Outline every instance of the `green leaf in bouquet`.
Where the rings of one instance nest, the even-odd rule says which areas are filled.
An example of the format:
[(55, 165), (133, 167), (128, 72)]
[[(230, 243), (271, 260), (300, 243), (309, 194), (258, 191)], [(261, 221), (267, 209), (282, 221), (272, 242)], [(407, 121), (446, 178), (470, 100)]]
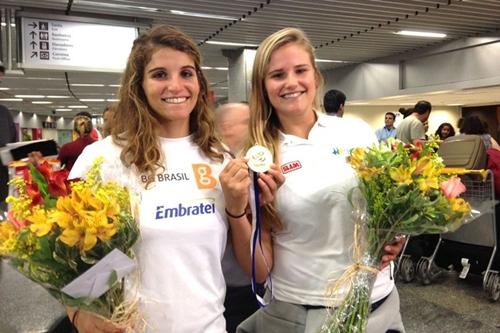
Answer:
[(75, 272), (78, 272), (78, 265), (76, 259), (78, 254), (76, 250), (68, 247), (63, 243), (58, 240), (54, 242), (54, 249), (52, 255), (55, 261)]
[(59, 292), (58, 290), (59, 296), (55, 298), (61, 299), (62, 303), (68, 306), (73, 307), (83, 308), (87, 307), (87, 308), (96, 300), (86, 297), (74, 298), (60, 291)]
[(50, 196), (46, 196), (45, 198), (44, 196), (44, 204), (46, 209), (48, 209), (55, 208), (57, 204), (57, 199)]
[(110, 276), (108, 281), (108, 285), (110, 288), (115, 285), (115, 284), (119, 282), (118, 275), (116, 271), (117, 270), (113, 270)]
[(45, 178), (39, 170), (31, 163), (28, 164), (28, 165), (32, 178), (37, 185), (40, 192), (45, 202), (48, 197), (49, 197), (48, 188), (48, 184)]
[[(38, 243), (37, 246), (37, 251), (35, 251), (31, 257), (31, 260), (37, 262), (43, 263), (52, 262), (52, 252), (51, 245), (49, 239), (49, 237), (45, 236), (37, 238)], [(36, 238), (32, 233), (27, 237), (32, 237)]]

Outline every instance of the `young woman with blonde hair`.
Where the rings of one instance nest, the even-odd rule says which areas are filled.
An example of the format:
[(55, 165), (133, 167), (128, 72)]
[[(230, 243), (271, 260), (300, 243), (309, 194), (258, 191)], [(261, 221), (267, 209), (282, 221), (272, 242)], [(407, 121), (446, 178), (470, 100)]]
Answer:
[[(336, 279), (350, 264), (354, 225), (351, 218), (351, 209), (347, 199), (347, 192), (357, 184), (353, 169), (346, 163), (346, 155), (352, 147), (365, 146), (377, 142), (372, 130), (365, 122), (327, 116), (321, 111), (319, 101), (323, 80), (315, 62), (313, 47), (303, 32), (294, 28), (286, 28), (267, 37), (258, 48), (253, 66), (250, 129), (250, 142), (268, 147), (284, 174), (286, 180), (276, 193), (276, 204), (267, 209), (277, 213), (282, 224), (269, 224), (263, 231), (265, 240), (269, 242), (263, 249), (272, 248), (272, 285), (274, 298), (268, 306), (260, 310), (239, 326), (238, 332), (271, 332), (275, 333), (304, 332), (318, 332), (325, 319), (327, 301), (325, 294), (329, 279)], [(401, 249), (402, 240), (391, 245), (387, 245), (382, 264), (385, 268), (379, 273), (372, 295), (373, 306), (368, 323), (368, 332), (404, 332), (399, 311), (399, 300), (389, 264)]]
[(92, 119), (86, 116), (80, 115), (74, 118), (74, 131), (78, 136), (74, 141), (64, 144), (59, 151), (58, 158), (62, 165), (70, 172), (75, 162), (86, 146), (87, 146), (97, 141), (90, 135), (93, 129)]

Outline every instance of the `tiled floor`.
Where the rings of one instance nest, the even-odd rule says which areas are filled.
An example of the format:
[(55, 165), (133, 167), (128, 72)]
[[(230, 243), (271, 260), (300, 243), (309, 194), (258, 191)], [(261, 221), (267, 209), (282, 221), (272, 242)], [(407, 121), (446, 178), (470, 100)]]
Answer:
[(398, 288), (401, 299), (401, 312), (407, 333), (496, 333), (500, 333), (500, 301), (494, 302), (489, 301), (486, 293), (482, 288), (482, 282), (481, 277), (468, 276), (467, 280), (459, 280), (456, 273), (446, 272), (439, 280), (427, 286), (414, 282), (408, 283), (398, 282)]

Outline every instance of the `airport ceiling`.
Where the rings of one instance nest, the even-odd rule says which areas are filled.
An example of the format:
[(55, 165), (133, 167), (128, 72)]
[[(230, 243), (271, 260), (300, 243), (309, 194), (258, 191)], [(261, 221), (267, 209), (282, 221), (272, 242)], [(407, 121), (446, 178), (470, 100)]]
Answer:
[[(143, 29), (155, 24), (166, 23), (179, 27), (197, 41), (203, 55), (204, 66), (214, 68), (205, 70), (218, 101), (227, 99), (227, 69), (227, 60), (222, 54), (222, 50), (236, 47), (210, 44), (211, 41), (240, 43), (257, 45), (269, 34), (281, 28), (289, 26), (299, 27), (307, 33), (316, 48), (317, 58), (336, 61), (317, 63), (322, 70), (404, 53), (461, 38), (480, 35), (498, 31), (500, 27), (500, 1), (496, 0), (321, 0), (314, 1), (302, 0), (149, 0), (145, 1), (131, 0), (0, 0), (0, 8), (3, 14), (8, 11), (37, 13), (37, 17), (56, 14), (127, 22)], [(53, 70), (26, 70), (22, 72), (13, 67), (7, 74), (0, 88), (0, 98), (10, 98), (16, 95), (37, 95), (44, 96), (42, 100), (52, 104), (33, 104), (34, 98), (27, 98), (16, 102), (0, 101), (11, 109), (50, 115), (54, 109), (63, 109), (75, 105), (86, 105), (91, 113), (100, 114), (108, 102), (115, 98), (120, 78), (119, 73), (86, 72), (66, 72)], [(402, 36), (394, 33), (401, 30), (414, 30), (446, 33), (447, 37), (440, 39)], [(483, 99), (476, 101), (471, 93), (466, 94), (470, 105), (500, 103), (499, 99), (492, 101), (489, 92), (482, 91)], [(404, 101), (404, 97), (375, 100), (374, 104), (396, 105)], [(460, 103), (458, 92), (442, 92), (441, 97)], [(57, 111), (58, 115), (71, 116), (81, 109), (72, 109), (72, 111)], [(218, 18), (202, 17), (206, 14), (222, 16)], [(50, 98), (46, 96), (69, 96), (68, 98)], [(101, 101), (80, 101), (80, 99), (96, 99)], [(70, 97), (68, 82), (74, 95)], [(0, 29), (7, 29), (3, 23)], [(203, 15), (189, 16), (194, 13)]]

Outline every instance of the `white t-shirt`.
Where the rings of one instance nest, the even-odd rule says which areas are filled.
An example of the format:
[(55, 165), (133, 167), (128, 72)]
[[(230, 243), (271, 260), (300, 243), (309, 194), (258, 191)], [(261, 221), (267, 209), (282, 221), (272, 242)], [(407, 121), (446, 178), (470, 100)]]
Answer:
[[(277, 193), (277, 207), (284, 223), (284, 229), (273, 234), (274, 248), (274, 264), (272, 274), (274, 296), (279, 300), (292, 303), (325, 306), (325, 293), (329, 279), (339, 277), (351, 263), (354, 226), (351, 213), (352, 209), (347, 199), (347, 192), (357, 184), (355, 173), (345, 159), (352, 147), (368, 146), (377, 141), (373, 132), (367, 124), (361, 121), (318, 114), (318, 119), (311, 130), (307, 139), (281, 133), (281, 169), (287, 179)], [(394, 282), (390, 277), (390, 268), (379, 273), (372, 294), (372, 301), (376, 301), (388, 295), (394, 286)]]
[(140, 193), (140, 239), (134, 248), (140, 269), (139, 293), (141, 309), (147, 324), (147, 332), (174, 333), (212, 332), (216, 333), (225, 332), (225, 320), (223, 319), (225, 287), (221, 266), (221, 261), (226, 243), (228, 228), (225, 218), (223, 197), (218, 178), (224, 163), (215, 162), (205, 157), (189, 137), (174, 139), (161, 138), (161, 146), (167, 160), (166, 171), (156, 174), (154, 186), (146, 191), (143, 187), (146, 177), (124, 167), (119, 158), (121, 149), (108, 137), (89, 146), (84, 150), (71, 171), (70, 178), (83, 176), (97, 156), (103, 156), (105, 160), (101, 168), (102, 180), (115, 180), (135, 191)]

